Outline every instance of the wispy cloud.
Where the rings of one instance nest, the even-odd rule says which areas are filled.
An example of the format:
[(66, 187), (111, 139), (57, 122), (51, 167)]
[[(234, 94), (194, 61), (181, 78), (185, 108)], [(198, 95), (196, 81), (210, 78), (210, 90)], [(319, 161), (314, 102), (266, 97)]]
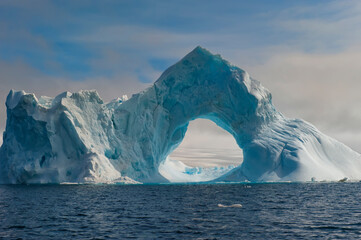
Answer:
[[(357, 150), (361, 150), (360, 142), (361, 136), (361, 110), (360, 106), (361, 102), (360, 94), (361, 84), (360, 78), (361, 74), (361, 65), (359, 59), (361, 59), (361, 50), (357, 48), (353, 48), (338, 53), (328, 54), (316, 54), (300, 52), (278, 54), (271, 58), (265, 64), (249, 66), (247, 67), (254, 77), (262, 80), (263, 85), (270, 89), (273, 94), (273, 100), (277, 108), (289, 116), (293, 117), (302, 118), (314, 124), (323, 131), (346, 143)], [(349, 135), (344, 133), (349, 131)]]
[(297, 47), (306, 51), (321, 52), (333, 52), (342, 50), (345, 48), (349, 48), (350, 45), (358, 45), (361, 38), (361, 29), (359, 28), (361, 21), (361, 1), (325, 1), (321, 2), (317, 2), (313, 5), (299, 8), (295, 7), (282, 11), (278, 17), (274, 21), (275, 27), (282, 29), (290, 34), (289, 42)]

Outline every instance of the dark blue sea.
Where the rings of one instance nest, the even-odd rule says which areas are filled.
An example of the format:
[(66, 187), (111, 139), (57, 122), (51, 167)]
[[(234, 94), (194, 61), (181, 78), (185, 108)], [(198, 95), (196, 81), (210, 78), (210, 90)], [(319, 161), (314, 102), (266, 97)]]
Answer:
[[(279, 184), (212, 184), (154, 185), (0, 185), (0, 238), (5, 239), (197, 239), (361, 239), (361, 183), (281, 183)], [(240, 203), (243, 207), (226, 207)]]

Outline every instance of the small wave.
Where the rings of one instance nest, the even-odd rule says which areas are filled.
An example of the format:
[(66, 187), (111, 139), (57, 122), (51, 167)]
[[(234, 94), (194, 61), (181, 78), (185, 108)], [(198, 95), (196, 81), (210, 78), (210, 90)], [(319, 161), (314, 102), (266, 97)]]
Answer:
[(333, 226), (311, 226), (310, 229), (314, 229), (327, 230), (341, 230), (345, 231), (350, 230), (358, 230), (355, 228), (353, 228), (346, 225), (347, 226), (337, 226), (331, 225)]
[(218, 204), (218, 207), (225, 208), (242, 208), (243, 207), (242, 204), (234, 204), (228, 205)]
[(84, 217), (88, 215), (83, 213), (79, 213), (74, 216), (83, 216)]
[(22, 229), (27, 228), (25, 226), (21, 225), (13, 225), (15, 226), (10, 226), (7, 228), (12, 229)]

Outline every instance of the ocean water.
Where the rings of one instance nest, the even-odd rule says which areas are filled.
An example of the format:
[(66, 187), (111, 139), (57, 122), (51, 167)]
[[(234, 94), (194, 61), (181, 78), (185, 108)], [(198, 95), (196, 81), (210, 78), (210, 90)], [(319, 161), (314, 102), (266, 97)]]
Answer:
[(17, 185), (0, 185), (0, 238), (7, 239), (154, 239), (361, 239), (361, 183), (275, 183), (273, 184), (188, 184), (166, 185)]

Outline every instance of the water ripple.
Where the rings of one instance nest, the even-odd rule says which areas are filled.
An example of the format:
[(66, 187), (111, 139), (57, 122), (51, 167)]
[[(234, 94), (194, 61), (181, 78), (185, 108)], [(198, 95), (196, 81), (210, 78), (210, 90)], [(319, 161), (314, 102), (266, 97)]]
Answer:
[(0, 186), (0, 238), (9, 239), (122, 239), (126, 238), (143, 239), (285, 239), (361, 239), (361, 205), (359, 201), (361, 194), (359, 190), (361, 183), (343, 183), (303, 184), (268, 184), (166, 185), (106, 186), (97, 185), (47, 186)]

